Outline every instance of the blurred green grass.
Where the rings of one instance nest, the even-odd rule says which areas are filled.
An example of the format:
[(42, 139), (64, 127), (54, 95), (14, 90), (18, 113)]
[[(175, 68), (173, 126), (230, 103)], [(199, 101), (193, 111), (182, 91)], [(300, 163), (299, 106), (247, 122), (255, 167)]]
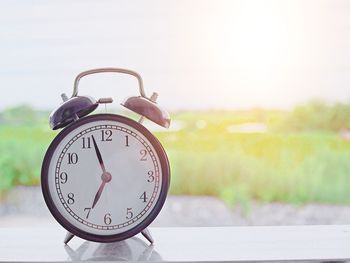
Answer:
[(285, 202), (299, 204), (310, 202), (329, 203), (350, 203), (350, 143), (342, 141), (336, 134), (292, 134), (288, 135), (274, 134), (227, 134), (223, 132), (219, 134), (208, 134), (204, 132), (200, 134), (172, 134), (160, 136), (169, 151), (173, 174), (171, 190), (172, 194), (207, 195), (219, 196), (231, 204), (241, 203), (246, 204), (253, 200), (268, 202)]
[(19, 126), (7, 126), (1, 125), (0, 130), (0, 196), (6, 191), (17, 185), (38, 185), (40, 182), (40, 177), (41, 163), (46, 150), (51, 139), (53, 139), (54, 134), (48, 130), (39, 127)]
[[(273, 202), (283, 202), (299, 204), (310, 202), (339, 204), (344, 203), (350, 203), (350, 142), (341, 137), (335, 129), (311, 129), (309, 125), (306, 129), (292, 129), (286, 130), (281, 119), (291, 120), (291, 117), (280, 111), (251, 110), (247, 112), (222, 112), (218, 111), (204, 112), (180, 112), (172, 115), (175, 122), (180, 123), (181, 129), (165, 132), (155, 132), (167, 151), (171, 163), (172, 177), (170, 193), (177, 195), (208, 195), (220, 197), (230, 204), (241, 204), (245, 205), (252, 201)], [(40, 181), (40, 172), (42, 159), (46, 150), (56, 133), (48, 129), (47, 125), (39, 122), (35, 125), (29, 123), (18, 125), (12, 124), (0, 125), (0, 195), (16, 185), (38, 185)], [(257, 122), (267, 124), (267, 132), (230, 132), (229, 125), (237, 125), (250, 122)]]

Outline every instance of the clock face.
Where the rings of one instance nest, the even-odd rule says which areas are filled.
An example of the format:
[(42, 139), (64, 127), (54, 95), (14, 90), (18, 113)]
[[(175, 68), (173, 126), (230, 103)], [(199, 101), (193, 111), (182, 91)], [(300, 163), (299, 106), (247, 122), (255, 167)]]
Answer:
[(62, 131), (55, 139), (50, 146), (45, 157), (42, 170), (42, 186), (45, 200), (50, 210), (55, 217), (67, 230), (76, 235), (89, 240), (103, 242), (120, 240), (136, 234), (141, 231), (150, 224), (159, 212), (165, 200), (169, 182), (169, 165), (165, 152), (156, 138), (146, 129), (138, 123), (122, 116), (107, 114), (99, 114), (83, 118), (74, 123)]

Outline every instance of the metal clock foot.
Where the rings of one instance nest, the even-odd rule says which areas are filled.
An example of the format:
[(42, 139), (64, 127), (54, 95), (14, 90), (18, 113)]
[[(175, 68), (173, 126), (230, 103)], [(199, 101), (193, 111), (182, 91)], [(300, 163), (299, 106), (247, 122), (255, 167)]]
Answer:
[(141, 233), (152, 245), (154, 242), (154, 240), (151, 234), (147, 228), (145, 228)]
[(65, 237), (64, 242), (66, 244), (75, 236), (69, 232), (68, 231)]

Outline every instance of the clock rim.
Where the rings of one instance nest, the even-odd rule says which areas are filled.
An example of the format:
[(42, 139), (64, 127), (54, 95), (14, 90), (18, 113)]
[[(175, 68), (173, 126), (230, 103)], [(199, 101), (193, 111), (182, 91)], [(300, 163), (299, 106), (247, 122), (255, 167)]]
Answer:
[[(54, 139), (49, 146), (44, 156), (41, 172), (41, 184), (42, 192), (45, 202), (51, 213), (56, 220), (61, 226), (74, 235), (86, 240), (104, 243), (124, 240), (136, 235), (149, 226), (157, 216), (161, 210), (166, 199), (170, 183), (170, 167), (167, 155), (163, 147), (159, 141), (149, 130), (139, 123), (129, 118), (115, 114), (93, 114), (95, 115), (86, 116), (72, 123), (62, 130)], [(154, 148), (158, 156), (160, 163), (162, 174), (162, 182), (159, 197), (154, 207), (144, 220), (142, 221), (134, 227), (121, 233), (110, 235), (103, 235), (93, 234), (78, 228), (69, 222), (58, 210), (54, 203), (49, 190), (48, 178), (49, 174), (49, 168), (52, 157), (62, 139), (75, 129), (85, 124), (95, 121), (105, 121), (103, 120), (115, 121), (123, 123), (132, 127), (145, 136)]]

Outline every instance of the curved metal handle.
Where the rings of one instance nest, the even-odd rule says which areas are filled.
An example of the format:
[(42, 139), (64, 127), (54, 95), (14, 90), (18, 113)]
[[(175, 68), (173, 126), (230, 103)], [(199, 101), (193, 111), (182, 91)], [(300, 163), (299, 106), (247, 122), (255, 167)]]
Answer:
[(119, 68), (100, 68), (96, 69), (93, 69), (82, 72), (76, 76), (74, 83), (74, 87), (72, 97), (74, 97), (78, 95), (78, 87), (80, 79), (85, 76), (98, 73), (103, 73), (112, 72), (117, 73), (128, 74), (133, 76), (137, 78), (139, 85), (139, 91), (141, 95), (141, 96), (146, 98), (146, 95), (143, 88), (143, 82), (141, 76), (136, 72), (131, 70)]

